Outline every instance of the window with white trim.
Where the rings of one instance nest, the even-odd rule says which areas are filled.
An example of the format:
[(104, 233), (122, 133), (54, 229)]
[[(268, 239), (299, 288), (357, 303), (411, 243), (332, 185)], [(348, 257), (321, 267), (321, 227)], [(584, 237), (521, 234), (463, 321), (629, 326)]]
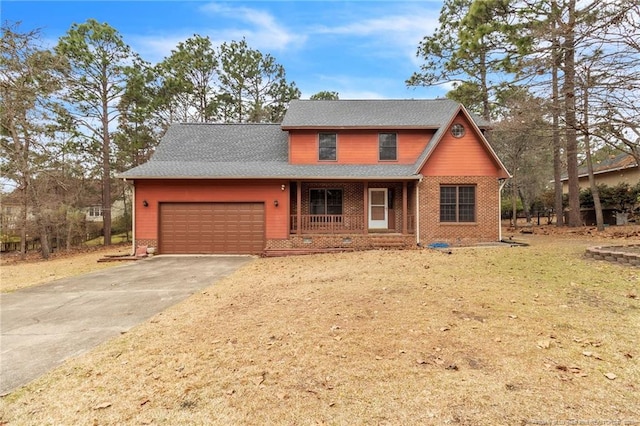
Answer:
[(442, 185), (440, 188), (440, 222), (475, 222), (476, 214), (476, 204), (475, 199), (476, 187), (472, 185)]

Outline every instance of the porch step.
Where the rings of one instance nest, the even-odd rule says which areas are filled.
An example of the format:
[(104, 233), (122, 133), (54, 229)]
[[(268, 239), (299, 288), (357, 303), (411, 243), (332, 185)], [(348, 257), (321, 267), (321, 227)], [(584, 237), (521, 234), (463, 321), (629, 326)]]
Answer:
[(376, 236), (371, 238), (372, 245), (376, 248), (388, 248), (392, 249), (399, 248), (405, 248), (407, 245), (405, 239), (401, 237), (395, 236)]
[(326, 253), (350, 252), (355, 250), (352, 248), (286, 248), (284, 249), (266, 249), (263, 253), (263, 257), (280, 257), (298, 255), (306, 255)]

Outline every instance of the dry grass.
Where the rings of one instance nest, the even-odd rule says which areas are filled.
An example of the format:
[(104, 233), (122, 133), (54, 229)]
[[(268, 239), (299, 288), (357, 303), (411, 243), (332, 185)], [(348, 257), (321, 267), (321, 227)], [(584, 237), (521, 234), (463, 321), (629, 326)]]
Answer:
[(457, 424), (468, 425), (565, 424), (571, 419), (600, 424), (616, 421), (640, 422), (640, 330), (639, 269), (583, 259), (584, 249), (595, 240), (575, 237), (555, 238), (532, 235), (530, 247), (461, 249), (451, 251), (377, 251), (256, 260), (229, 277), (118, 338), (106, 343), (2, 399), (0, 403), (0, 424), (33, 424)]
[(117, 262), (98, 263), (97, 260), (108, 254), (116, 254), (127, 255), (131, 250), (131, 243), (107, 247), (86, 248), (82, 251), (73, 251), (69, 253), (62, 251), (53, 254), (50, 260), (42, 261), (35, 253), (33, 258), (26, 261), (20, 261), (16, 254), (4, 254), (0, 266), (0, 293), (11, 292), (23, 288), (46, 283), (58, 279), (82, 274), (109, 267), (116, 266)]

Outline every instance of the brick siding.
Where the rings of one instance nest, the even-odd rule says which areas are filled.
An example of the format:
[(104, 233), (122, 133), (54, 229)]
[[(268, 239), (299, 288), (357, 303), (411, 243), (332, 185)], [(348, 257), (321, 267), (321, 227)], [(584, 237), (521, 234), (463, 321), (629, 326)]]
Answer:
[[(445, 242), (451, 245), (468, 245), (480, 242), (487, 242), (498, 241), (499, 237), (499, 184), (496, 177), (475, 176), (471, 177), (457, 176), (427, 176), (419, 185), (419, 205), (420, 217), (419, 221), (420, 243), (424, 246), (434, 242)], [(476, 223), (440, 223), (440, 185), (476, 185)]]

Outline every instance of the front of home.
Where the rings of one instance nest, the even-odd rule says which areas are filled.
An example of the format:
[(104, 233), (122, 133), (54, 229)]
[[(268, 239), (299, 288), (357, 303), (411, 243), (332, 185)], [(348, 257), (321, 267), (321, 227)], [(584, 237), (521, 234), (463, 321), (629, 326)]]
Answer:
[(486, 123), (470, 115), (461, 105), (447, 99), (428, 100), (293, 101), (281, 124), (178, 124), (171, 126), (150, 161), (120, 175), (134, 186), (134, 245), (156, 247), (159, 253), (243, 253), (260, 254), (287, 250), (360, 249), (383, 247), (407, 248), (439, 242), (457, 245), (500, 240), (499, 199), (500, 187), (509, 174), (482, 135)]

